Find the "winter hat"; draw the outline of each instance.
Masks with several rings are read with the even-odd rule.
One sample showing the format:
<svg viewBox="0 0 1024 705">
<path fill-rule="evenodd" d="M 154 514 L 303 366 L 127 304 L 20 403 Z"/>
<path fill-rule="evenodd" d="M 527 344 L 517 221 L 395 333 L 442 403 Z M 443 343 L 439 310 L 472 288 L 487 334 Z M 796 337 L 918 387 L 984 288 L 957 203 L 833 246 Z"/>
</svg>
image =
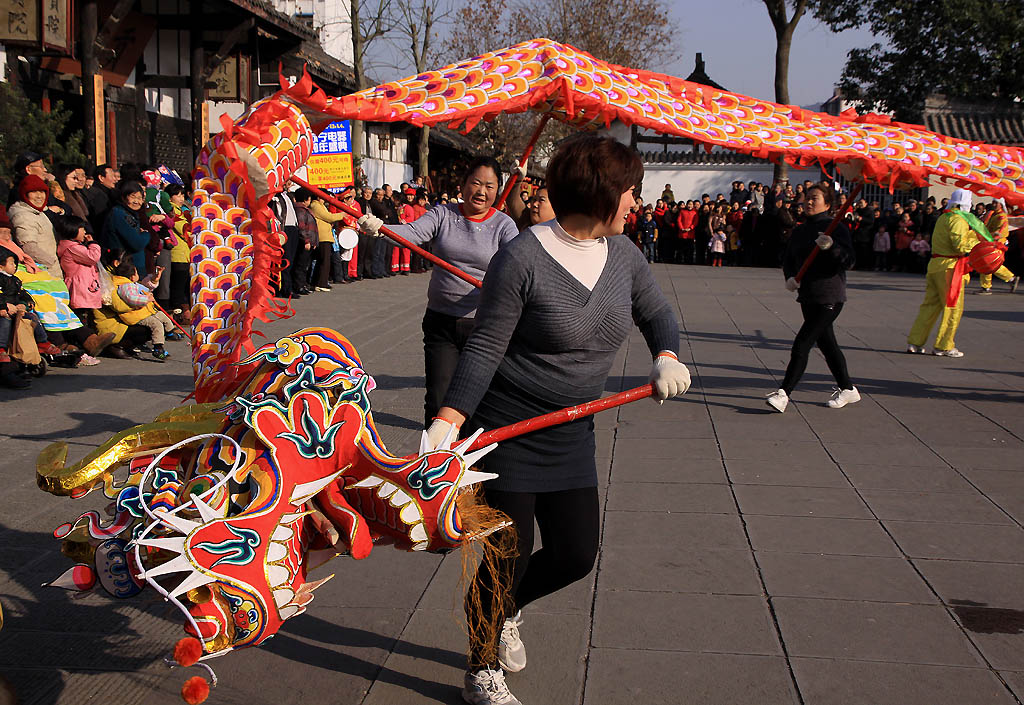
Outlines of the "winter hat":
<svg viewBox="0 0 1024 705">
<path fill-rule="evenodd" d="M 0 247 L 0 264 L 6 262 L 8 258 L 13 257 L 16 261 L 20 263 L 20 259 L 15 253 L 8 249 L 4 247 Z"/>
<path fill-rule="evenodd" d="M 27 195 L 32 192 L 39 191 L 45 192 L 49 196 L 49 188 L 44 180 L 40 177 L 31 173 L 25 177 L 19 182 L 18 189 L 18 194 L 20 199 L 28 204 Z M 43 208 L 35 208 L 41 212 L 45 206 L 45 201 Z"/>
<path fill-rule="evenodd" d="M 952 192 L 947 203 L 947 208 L 951 209 L 958 206 L 964 210 L 970 210 L 972 203 L 972 193 L 966 189 L 957 189 Z"/>
<path fill-rule="evenodd" d="M 21 174 L 29 164 L 42 160 L 43 156 L 34 152 L 26 152 L 19 155 L 14 162 L 14 170 L 15 174 Z"/>
</svg>

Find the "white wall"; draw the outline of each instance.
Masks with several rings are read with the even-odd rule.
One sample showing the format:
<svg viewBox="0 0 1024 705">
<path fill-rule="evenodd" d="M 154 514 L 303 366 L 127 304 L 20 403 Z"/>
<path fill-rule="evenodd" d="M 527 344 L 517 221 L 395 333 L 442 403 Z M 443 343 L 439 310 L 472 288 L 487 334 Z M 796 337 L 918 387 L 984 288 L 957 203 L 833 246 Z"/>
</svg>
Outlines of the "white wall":
<svg viewBox="0 0 1024 705">
<path fill-rule="evenodd" d="M 773 165 L 691 165 L 645 164 L 642 197 L 647 204 L 660 198 L 666 183 L 671 184 L 673 192 L 677 200 L 699 199 L 703 193 L 708 193 L 714 200 L 719 192 L 728 198 L 732 188 L 732 181 L 741 180 L 747 185 L 751 180 L 770 185 L 773 180 Z M 820 180 L 821 174 L 820 169 L 798 169 L 790 167 L 790 183 L 797 183 L 805 179 Z"/>
<path fill-rule="evenodd" d="M 366 175 L 370 186 L 376 188 L 386 183 L 390 185 L 397 191 L 402 182 L 411 182 L 413 178 L 413 168 L 407 164 L 366 157 L 362 161 L 362 168 Z"/>
</svg>

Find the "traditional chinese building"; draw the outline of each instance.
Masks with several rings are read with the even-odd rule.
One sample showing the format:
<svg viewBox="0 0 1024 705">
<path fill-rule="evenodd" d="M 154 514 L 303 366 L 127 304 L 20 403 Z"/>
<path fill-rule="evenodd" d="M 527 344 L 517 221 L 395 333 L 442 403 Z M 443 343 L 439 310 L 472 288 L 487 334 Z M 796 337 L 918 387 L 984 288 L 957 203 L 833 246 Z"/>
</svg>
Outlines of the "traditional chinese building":
<svg viewBox="0 0 1024 705">
<path fill-rule="evenodd" d="M 99 163 L 163 163 L 188 174 L 198 148 L 219 128 L 220 114 L 238 115 L 251 103 L 279 89 L 279 65 L 287 76 L 300 76 L 304 63 L 323 89 L 340 95 L 354 88 L 352 68 L 324 51 L 310 19 L 281 12 L 268 0 L 0 0 L 0 43 L 5 79 L 18 84 L 30 99 L 45 107 L 61 100 L 85 128 L 87 156 Z"/>
</svg>

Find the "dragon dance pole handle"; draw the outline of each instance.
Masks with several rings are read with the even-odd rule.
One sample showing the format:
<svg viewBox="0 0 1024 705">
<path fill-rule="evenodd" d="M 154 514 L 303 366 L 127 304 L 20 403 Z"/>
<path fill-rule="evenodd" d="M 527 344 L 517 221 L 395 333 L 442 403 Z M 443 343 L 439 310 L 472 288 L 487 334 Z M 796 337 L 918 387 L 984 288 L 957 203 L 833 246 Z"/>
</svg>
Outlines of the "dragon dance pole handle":
<svg viewBox="0 0 1024 705">
<path fill-rule="evenodd" d="M 535 130 L 518 163 L 520 168 L 524 167 L 532 152 L 544 128 L 552 114 L 548 113 L 542 116 Z M 519 173 L 514 173 L 509 179 L 502 193 L 494 205 L 495 209 L 500 210 L 503 206 L 519 178 Z"/>
<path fill-rule="evenodd" d="M 652 396 L 655 392 L 652 384 L 643 385 L 614 395 L 528 419 L 481 434 L 466 452 L 470 452 L 496 442 L 504 441 L 514 437 L 576 419 Z"/>
<path fill-rule="evenodd" d="M 827 236 L 831 236 L 831 234 L 842 220 L 847 212 L 851 209 L 853 204 L 859 196 L 865 183 L 861 182 L 855 187 L 822 235 Z M 816 245 L 808 255 L 806 259 L 794 279 L 799 283 L 815 260 L 820 250 Z"/>
<path fill-rule="evenodd" d="M 482 288 L 482 282 L 471 275 L 454 266 L 396 234 L 384 225 L 379 231 L 400 245 L 413 251 L 459 278 L 478 288 Z M 352 217 L 360 218 L 362 214 L 326 192 L 293 175 L 290 180 L 340 209 Z"/>
</svg>

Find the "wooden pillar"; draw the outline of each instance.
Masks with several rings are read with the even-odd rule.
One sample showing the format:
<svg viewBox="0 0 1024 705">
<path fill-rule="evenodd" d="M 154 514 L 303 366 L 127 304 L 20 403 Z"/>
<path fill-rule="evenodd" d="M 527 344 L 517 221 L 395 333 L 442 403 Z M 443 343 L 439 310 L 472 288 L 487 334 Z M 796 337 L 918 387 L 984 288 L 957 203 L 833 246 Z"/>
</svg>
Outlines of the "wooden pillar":
<svg viewBox="0 0 1024 705">
<path fill-rule="evenodd" d="M 104 99 L 102 78 L 100 75 L 95 43 L 98 32 L 98 15 L 97 0 L 83 0 L 81 7 L 80 32 L 81 79 L 83 98 L 84 125 L 86 154 L 93 165 L 106 162 L 104 131 Z"/>
<path fill-rule="evenodd" d="M 190 4 L 190 56 L 192 140 L 193 144 L 193 161 L 197 158 L 207 139 L 208 129 L 206 121 L 208 117 L 205 104 L 205 80 L 204 76 L 205 62 L 205 54 L 202 43 L 202 25 L 203 19 L 202 0 L 193 0 Z"/>
</svg>

